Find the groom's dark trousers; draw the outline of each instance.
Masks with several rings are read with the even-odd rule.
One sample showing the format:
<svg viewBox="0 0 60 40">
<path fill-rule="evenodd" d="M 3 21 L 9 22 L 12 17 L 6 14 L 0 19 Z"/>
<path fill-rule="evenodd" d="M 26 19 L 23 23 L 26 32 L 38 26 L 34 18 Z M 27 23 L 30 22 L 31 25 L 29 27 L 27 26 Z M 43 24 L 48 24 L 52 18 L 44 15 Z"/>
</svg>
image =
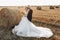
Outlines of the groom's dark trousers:
<svg viewBox="0 0 60 40">
<path fill-rule="evenodd" d="M 28 13 L 27 17 L 29 21 L 32 21 L 32 14 L 33 12 L 31 8 Z"/>
</svg>

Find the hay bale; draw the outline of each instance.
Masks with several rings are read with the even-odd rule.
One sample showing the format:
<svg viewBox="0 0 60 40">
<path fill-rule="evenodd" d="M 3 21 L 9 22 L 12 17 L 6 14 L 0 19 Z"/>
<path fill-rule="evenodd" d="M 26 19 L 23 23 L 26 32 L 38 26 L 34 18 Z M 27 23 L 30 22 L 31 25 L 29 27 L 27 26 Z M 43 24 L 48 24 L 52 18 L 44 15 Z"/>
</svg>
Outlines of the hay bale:
<svg viewBox="0 0 60 40">
<path fill-rule="evenodd" d="M 59 6 L 55 6 L 55 8 L 59 8 Z"/>
<path fill-rule="evenodd" d="M 50 6 L 50 9 L 54 9 L 54 6 Z"/>
<path fill-rule="evenodd" d="M 13 26 L 19 23 L 21 18 L 20 11 L 18 9 L 14 9 L 2 8 L 0 12 L 0 26 L 7 27 L 8 27 L 8 28 Z"/>
<path fill-rule="evenodd" d="M 37 7 L 37 10 L 42 10 L 42 8 L 41 7 Z"/>
</svg>

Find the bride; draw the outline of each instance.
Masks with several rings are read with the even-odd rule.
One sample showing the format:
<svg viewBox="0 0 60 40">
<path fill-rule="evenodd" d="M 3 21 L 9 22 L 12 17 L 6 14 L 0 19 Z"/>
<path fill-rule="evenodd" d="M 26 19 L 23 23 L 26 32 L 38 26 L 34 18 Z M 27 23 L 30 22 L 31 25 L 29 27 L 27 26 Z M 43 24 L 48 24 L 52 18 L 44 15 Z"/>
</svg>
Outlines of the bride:
<svg viewBox="0 0 60 40">
<path fill-rule="evenodd" d="M 53 36 L 53 35 L 52 31 L 48 28 L 40 27 L 35 26 L 34 24 L 27 19 L 27 12 L 22 18 L 19 24 L 20 25 L 15 26 L 12 30 L 12 33 L 18 36 L 27 37 L 34 37 L 39 38 L 44 37 L 48 38 L 52 36 Z"/>
</svg>

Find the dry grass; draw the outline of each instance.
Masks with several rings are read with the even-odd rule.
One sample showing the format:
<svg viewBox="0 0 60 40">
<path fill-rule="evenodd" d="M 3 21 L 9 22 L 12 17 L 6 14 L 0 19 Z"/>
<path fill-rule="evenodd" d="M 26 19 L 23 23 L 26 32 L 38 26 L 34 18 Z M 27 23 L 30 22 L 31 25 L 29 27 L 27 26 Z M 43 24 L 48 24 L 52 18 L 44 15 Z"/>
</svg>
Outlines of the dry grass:
<svg viewBox="0 0 60 40">
<path fill-rule="evenodd" d="M 5 28 L 4 27 L 0 27 L 0 40 L 60 40 L 60 36 L 57 34 L 59 31 L 60 30 L 53 27 L 52 28 L 50 27 L 54 33 L 54 37 L 53 35 L 51 38 L 35 38 L 23 37 L 19 37 L 17 36 L 12 34 L 12 33 L 10 28 L 10 31 L 5 31 Z M 46 24 L 45 26 L 47 26 Z"/>
<path fill-rule="evenodd" d="M 19 36 L 13 35 L 11 31 L 12 29 L 10 29 L 9 31 L 5 31 L 5 29 L 6 27 L 0 26 L 0 40 L 60 40 L 60 8 L 57 9 L 49 9 L 48 5 L 47 7 L 41 7 L 42 8 L 42 10 L 37 10 L 36 7 L 31 7 L 32 10 L 33 10 L 33 18 L 32 21 L 35 25 L 37 25 L 37 26 L 43 26 L 43 27 L 47 27 L 50 28 L 53 32 L 54 33 L 54 36 L 52 36 L 51 38 L 28 38 L 29 37 L 25 38 L 25 37 L 18 37 Z M 22 13 L 25 12 L 25 9 L 24 9 L 25 7 L 5 7 L 5 8 L 10 8 L 15 10 L 15 9 L 19 9 L 19 11 Z M 17 23 L 19 23 L 20 17 L 21 17 L 21 15 L 17 14 L 17 16 L 18 16 L 17 19 L 19 19 L 17 20 Z M 4 7 L 0 7 L 0 9 L 4 8 Z M 14 18 L 13 16 L 12 18 Z M 14 20 L 11 20 L 14 21 Z M 22 11 L 24 11 L 22 12 Z M 3 13 L 3 12 L 2 12 Z M 11 15 L 11 14 L 10 14 Z M 2 15 L 1 15 L 2 16 Z M 14 15 L 13 15 L 14 16 Z M 19 15 L 19 16 L 18 15 Z M 4 22 L 5 22 L 5 21 Z M 1 24 L 0 25 L 1 25 Z"/>
</svg>

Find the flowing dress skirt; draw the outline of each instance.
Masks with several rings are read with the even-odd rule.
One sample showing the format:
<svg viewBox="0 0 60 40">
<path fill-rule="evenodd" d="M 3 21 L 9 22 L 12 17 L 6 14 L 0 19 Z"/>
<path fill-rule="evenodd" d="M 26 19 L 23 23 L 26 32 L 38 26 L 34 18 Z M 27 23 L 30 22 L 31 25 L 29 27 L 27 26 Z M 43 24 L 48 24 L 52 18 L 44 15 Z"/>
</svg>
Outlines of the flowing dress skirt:
<svg viewBox="0 0 60 40">
<path fill-rule="evenodd" d="M 19 24 L 20 25 L 15 26 L 12 30 L 12 33 L 18 36 L 27 37 L 34 37 L 39 38 L 44 37 L 48 38 L 52 36 L 53 36 L 53 35 L 52 31 L 48 28 L 40 27 L 35 26 L 34 24 L 27 19 L 27 17 L 23 16 Z"/>
</svg>

